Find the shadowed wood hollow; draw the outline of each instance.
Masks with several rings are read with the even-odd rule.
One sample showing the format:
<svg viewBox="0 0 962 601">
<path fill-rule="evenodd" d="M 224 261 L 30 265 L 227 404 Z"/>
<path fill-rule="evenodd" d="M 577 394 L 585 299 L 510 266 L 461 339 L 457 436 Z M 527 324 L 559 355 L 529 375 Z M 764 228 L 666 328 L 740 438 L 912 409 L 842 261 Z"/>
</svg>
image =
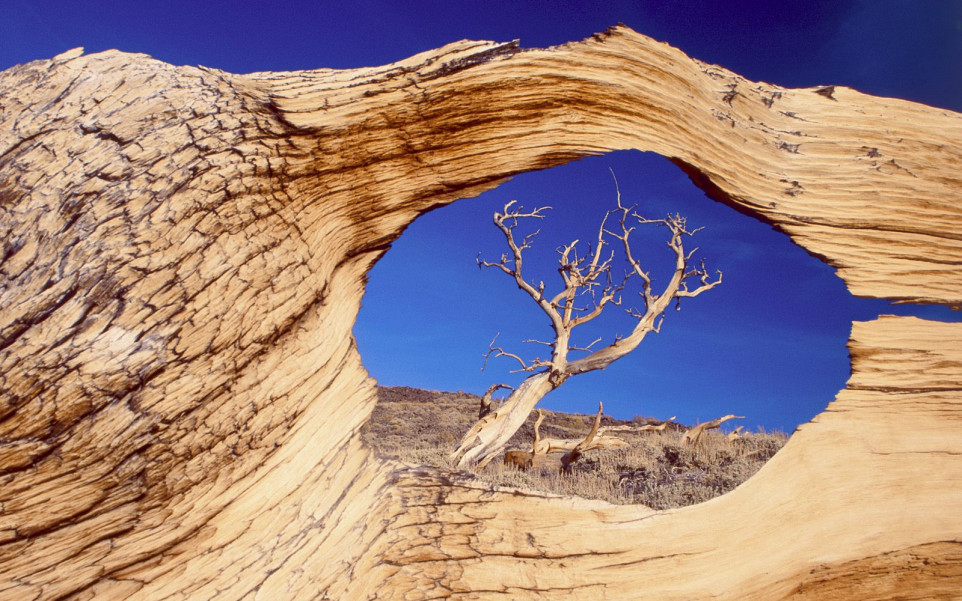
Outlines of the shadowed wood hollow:
<svg viewBox="0 0 962 601">
<path fill-rule="evenodd" d="M 962 115 L 900 100 L 870 97 L 849 89 L 788 89 L 756 83 L 621 27 L 579 43 L 524 52 L 514 43 L 458 42 L 385 67 L 236 75 L 210 69 L 172 66 L 139 54 L 73 52 L 11 68 L 0 75 L 0 599 L 648 599 L 923 599 L 952 597 L 962 583 L 962 438 L 962 325 L 892 317 L 854 324 L 850 344 L 853 373 L 846 389 L 750 481 L 730 494 L 697 506 L 663 512 L 486 487 L 461 474 L 401 465 L 374 457 L 357 435 L 377 400 L 351 335 L 369 269 L 410 221 L 431 208 L 488 190 L 513 175 L 620 148 L 655 151 L 678 163 L 711 197 L 777 226 L 801 246 L 832 264 L 855 295 L 958 305 L 962 302 L 960 207 Z"/>
</svg>

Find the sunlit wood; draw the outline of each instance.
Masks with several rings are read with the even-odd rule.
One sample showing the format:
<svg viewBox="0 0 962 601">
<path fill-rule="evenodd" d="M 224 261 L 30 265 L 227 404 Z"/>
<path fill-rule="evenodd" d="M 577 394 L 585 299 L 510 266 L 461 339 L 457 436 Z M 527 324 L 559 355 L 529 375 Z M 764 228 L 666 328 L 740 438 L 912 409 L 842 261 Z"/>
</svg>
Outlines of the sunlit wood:
<svg viewBox="0 0 962 601">
<path fill-rule="evenodd" d="M 712 197 L 771 224 L 832 265 L 855 295 L 962 305 L 962 206 L 962 115 L 901 100 L 870 97 L 842 87 L 791 90 L 748 80 L 621 27 L 579 43 L 522 52 L 515 43 L 458 42 L 385 67 L 241 75 L 165 64 L 140 54 L 71 52 L 0 72 L 0 545 L 0 599 L 563 599 L 930 599 L 957 596 L 962 575 L 962 437 L 962 325 L 892 317 L 852 325 L 849 386 L 753 478 L 731 493 L 694 507 L 662 512 L 490 487 L 457 473 L 403 466 L 373 456 L 357 435 L 376 398 L 351 336 L 368 270 L 406 226 L 427 209 L 487 190 L 512 175 L 615 149 L 638 148 L 668 156 Z"/>
</svg>

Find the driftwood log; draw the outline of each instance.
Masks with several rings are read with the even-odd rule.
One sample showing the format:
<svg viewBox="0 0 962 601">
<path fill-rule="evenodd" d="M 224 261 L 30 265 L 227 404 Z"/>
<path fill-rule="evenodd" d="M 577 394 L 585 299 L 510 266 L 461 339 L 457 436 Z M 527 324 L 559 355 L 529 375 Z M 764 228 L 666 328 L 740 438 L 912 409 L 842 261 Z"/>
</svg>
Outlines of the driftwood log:
<svg viewBox="0 0 962 601">
<path fill-rule="evenodd" d="M 901 100 L 870 97 L 847 88 L 787 89 L 754 82 L 620 27 L 583 42 L 522 52 L 515 43 L 459 42 L 386 67 L 240 75 L 166 64 L 143 55 L 73 52 L 0 72 L 0 599 L 575 599 L 927 599 L 957 596 L 962 580 L 962 325 L 892 317 L 852 325 L 852 375 L 846 389 L 749 482 L 728 495 L 697 506 L 668 512 L 490 488 L 457 473 L 408 468 L 375 457 L 357 435 L 376 402 L 373 386 L 350 335 L 369 269 L 410 221 L 431 208 L 480 193 L 512 175 L 615 149 L 648 149 L 670 158 L 713 198 L 774 225 L 811 253 L 835 266 L 853 294 L 915 302 L 962 303 L 962 115 Z"/>
</svg>

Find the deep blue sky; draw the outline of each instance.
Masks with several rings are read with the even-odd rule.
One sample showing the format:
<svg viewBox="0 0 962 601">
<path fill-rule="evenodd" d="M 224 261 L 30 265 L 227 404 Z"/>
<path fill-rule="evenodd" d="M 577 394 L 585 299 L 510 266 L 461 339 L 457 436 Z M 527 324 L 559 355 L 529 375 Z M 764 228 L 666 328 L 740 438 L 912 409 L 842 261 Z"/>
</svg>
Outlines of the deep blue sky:
<svg viewBox="0 0 962 601">
<path fill-rule="evenodd" d="M 960 316 L 938 308 L 889 307 L 885 302 L 853 299 L 833 272 L 768 227 L 706 199 L 674 166 L 658 156 L 621 152 L 523 176 L 482 196 L 433 212 L 415 223 L 374 270 L 356 331 L 366 366 L 382 383 L 481 393 L 493 381 L 517 382 L 506 359 L 480 373 L 481 357 L 494 333 L 511 350 L 523 352 L 522 338 L 545 336 L 547 321 L 504 275 L 474 266 L 478 251 L 496 259 L 504 244 L 489 215 L 514 197 L 526 206 L 553 205 L 536 250 L 549 273 L 556 245 L 587 236 L 615 198 L 609 167 L 616 171 L 624 197 L 653 217 L 675 209 L 706 228 L 695 240 L 711 266 L 725 270 L 724 285 L 670 313 L 661 334 L 650 336 L 634 354 L 603 372 L 572 379 L 543 402 L 549 408 L 589 412 L 603 399 L 607 413 L 620 417 L 677 415 L 682 422 L 704 421 L 730 412 L 746 415 L 745 425 L 789 430 L 819 413 L 844 384 L 849 372 L 845 344 L 852 319 L 870 319 L 880 313 L 911 313 L 956 321 Z M 792 87 L 833 84 L 962 111 L 962 0 L 772 1 L 673 0 L 621 2 L 392 2 L 222 1 L 125 1 L 4 0 L 0 5 L 0 69 L 83 45 L 89 53 L 110 48 L 146 53 L 174 64 L 200 64 L 235 72 L 380 65 L 459 39 L 521 40 L 522 47 L 540 47 L 581 39 L 618 22 L 752 79 Z M 622 314 L 599 332 L 608 338 L 629 328 Z M 653 268 L 670 260 L 659 243 L 651 247 Z"/>
</svg>

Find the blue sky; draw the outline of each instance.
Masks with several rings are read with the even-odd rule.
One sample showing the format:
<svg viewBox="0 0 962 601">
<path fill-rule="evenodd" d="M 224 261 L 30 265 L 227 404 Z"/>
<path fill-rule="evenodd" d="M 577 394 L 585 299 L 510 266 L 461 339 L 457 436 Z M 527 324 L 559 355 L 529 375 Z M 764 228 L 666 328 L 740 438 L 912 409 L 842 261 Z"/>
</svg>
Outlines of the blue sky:
<svg viewBox="0 0 962 601">
<path fill-rule="evenodd" d="M 695 239 L 709 265 L 725 271 L 725 284 L 669 314 L 661 334 L 650 336 L 634 354 L 600 373 L 575 377 L 543 401 L 547 408 L 591 412 L 602 399 L 609 415 L 678 416 L 681 422 L 704 421 L 729 412 L 747 415 L 745 425 L 790 430 L 817 414 L 844 385 L 849 370 L 845 346 L 851 321 L 890 312 L 957 321 L 961 316 L 939 307 L 890 307 L 885 302 L 853 299 L 833 272 L 767 226 L 706 199 L 680 171 L 661 157 L 626 151 L 588 159 L 544 172 L 525 174 L 489 193 L 433 212 L 415 222 L 374 270 L 355 331 L 366 366 L 383 383 L 480 393 L 493 381 L 518 382 L 505 359 L 481 373 L 482 356 L 495 332 L 507 348 L 524 353 L 521 339 L 545 337 L 547 319 L 503 275 L 474 265 L 478 252 L 495 259 L 503 250 L 503 239 L 490 223 L 491 213 L 513 198 L 525 206 L 552 205 L 531 261 L 549 277 L 556 245 L 590 235 L 604 211 L 614 204 L 613 168 L 625 198 L 651 217 L 678 210 L 706 229 Z M 962 0 L 789 1 L 678 0 L 619 2 L 482 2 L 398 1 L 322 2 L 257 0 L 158 1 L 4 0 L 0 5 L 0 69 L 83 45 L 89 53 L 110 48 L 146 53 L 173 64 L 200 64 L 234 72 L 379 65 L 460 39 L 520 40 L 523 47 L 540 47 L 581 39 L 619 22 L 749 78 L 791 87 L 833 84 L 962 111 Z M 606 339 L 629 328 L 623 314 L 614 311 L 598 333 Z M 670 260 L 659 242 L 650 248 L 654 269 Z"/>
</svg>

